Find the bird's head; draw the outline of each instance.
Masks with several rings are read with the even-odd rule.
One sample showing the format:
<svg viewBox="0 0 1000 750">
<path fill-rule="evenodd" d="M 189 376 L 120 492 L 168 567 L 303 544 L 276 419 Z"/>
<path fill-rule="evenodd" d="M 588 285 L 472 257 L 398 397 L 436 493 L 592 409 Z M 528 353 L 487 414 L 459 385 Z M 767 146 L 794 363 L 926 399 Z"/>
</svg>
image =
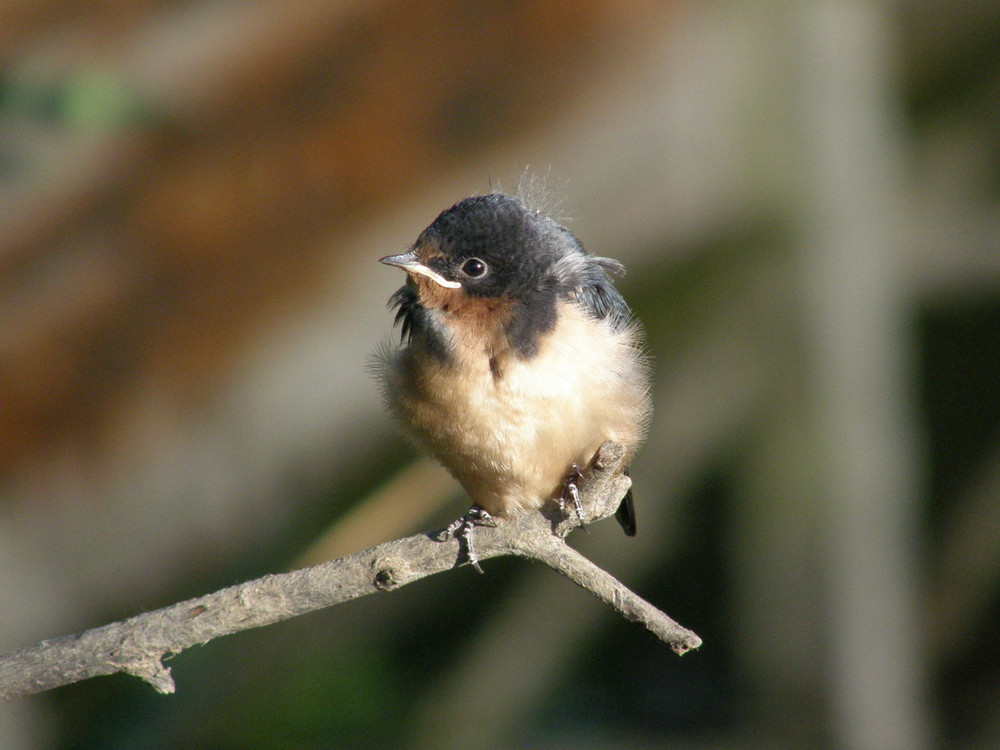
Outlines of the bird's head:
<svg viewBox="0 0 1000 750">
<path fill-rule="evenodd" d="M 454 307 L 466 300 L 506 299 L 520 301 L 542 292 L 554 293 L 552 274 L 558 260 L 579 245 L 572 234 L 543 214 L 529 209 L 518 198 L 496 193 L 464 199 L 440 214 L 421 234 L 408 252 L 382 258 L 380 262 L 401 268 L 406 271 L 423 305 L 430 308 Z"/>
</svg>

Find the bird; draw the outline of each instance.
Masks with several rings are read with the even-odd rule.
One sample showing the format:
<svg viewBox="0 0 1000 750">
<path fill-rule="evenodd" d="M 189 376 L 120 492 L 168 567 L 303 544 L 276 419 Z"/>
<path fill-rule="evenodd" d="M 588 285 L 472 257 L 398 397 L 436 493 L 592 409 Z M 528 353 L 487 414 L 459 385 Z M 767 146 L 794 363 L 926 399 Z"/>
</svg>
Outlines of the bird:
<svg viewBox="0 0 1000 750">
<path fill-rule="evenodd" d="M 400 342 L 377 355 L 375 368 L 386 404 L 405 432 L 453 475 L 474 503 L 467 513 L 442 532 L 442 538 L 456 536 L 465 541 L 468 561 L 482 573 L 473 545 L 473 529 L 556 502 L 564 511 L 573 506 L 583 524 L 576 483 L 600 446 L 610 439 L 626 447 L 625 467 L 644 439 L 651 416 L 650 367 L 641 329 L 611 278 L 625 273 L 620 261 L 588 253 L 575 235 L 542 208 L 532 208 L 518 195 L 493 192 L 464 198 L 439 214 L 407 251 L 381 258 L 379 262 L 406 271 L 406 283 L 388 299 L 401 330 Z M 635 510 L 630 488 L 615 515 L 627 535 L 636 534 Z"/>
</svg>

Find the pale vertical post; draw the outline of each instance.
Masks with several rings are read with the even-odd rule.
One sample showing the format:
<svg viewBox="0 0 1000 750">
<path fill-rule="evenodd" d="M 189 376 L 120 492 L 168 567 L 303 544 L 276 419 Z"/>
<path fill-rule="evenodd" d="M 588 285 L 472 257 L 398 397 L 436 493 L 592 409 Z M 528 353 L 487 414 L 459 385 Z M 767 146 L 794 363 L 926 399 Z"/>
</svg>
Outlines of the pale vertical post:
<svg viewBox="0 0 1000 750">
<path fill-rule="evenodd" d="M 837 746 L 848 748 L 928 748 L 931 744 L 917 606 L 916 509 L 920 497 L 913 425 L 909 293 L 899 251 L 900 145 L 890 76 L 893 39 L 889 4 L 872 0 L 827 0 L 786 5 L 793 18 L 793 59 L 798 66 L 796 97 L 803 169 L 798 209 L 803 315 L 815 456 L 827 582 L 825 590 L 832 728 Z"/>
</svg>

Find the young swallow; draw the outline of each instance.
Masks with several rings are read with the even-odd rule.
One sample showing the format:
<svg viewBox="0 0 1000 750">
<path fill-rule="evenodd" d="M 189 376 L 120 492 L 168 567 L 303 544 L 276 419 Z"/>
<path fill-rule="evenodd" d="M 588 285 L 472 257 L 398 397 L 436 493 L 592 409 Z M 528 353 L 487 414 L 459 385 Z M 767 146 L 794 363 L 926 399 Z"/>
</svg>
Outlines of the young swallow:
<svg viewBox="0 0 1000 750">
<path fill-rule="evenodd" d="M 442 213 L 420 234 L 410 251 L 381 258 L 379 262 L 404 269 L 408 281 L 389 298 L 402 332 L 400 348 L 382 355 L 378 369 L 388 406 L 409 434 L 451 472 L 474 502 L 471 510 L 444 533 L 464 538 L 468 559 L 481 573 L 472 544 L 472 526 L 493 523 L 492 516 L 503 517 L 542 507 L 546 502 L 573 503 L 579 513 L 576 481 L 603 442 L 613 440 L 625 445 L 629 459 L 643 439 L 651 412 L 649 368 L 639 330 L 610 277 L 625 270 L 617 260 L 590 255 L 574 235 L 543 212 L 529 209 L 521 200 L 498 192 L 464 199 Z M 627 534 L 635 535 L 635 513 L 630 491 L 615 514 Z"/>
</svg>

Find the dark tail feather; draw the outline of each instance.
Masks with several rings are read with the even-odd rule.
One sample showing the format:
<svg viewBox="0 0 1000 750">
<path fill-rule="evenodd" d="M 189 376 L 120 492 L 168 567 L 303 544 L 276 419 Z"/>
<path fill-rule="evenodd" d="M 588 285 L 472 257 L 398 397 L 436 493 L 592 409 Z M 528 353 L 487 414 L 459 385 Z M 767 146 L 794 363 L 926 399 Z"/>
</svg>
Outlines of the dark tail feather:
<svg viewBox="0 0 1000 750">
<path fill-rule="evenodd" d="M 636 518 L 632 490 L 631 486 L 626 493 L 615 515 L 617 520 L 627 536 L 635 536 L 636 532 Z M 624 475 L 628 475 L 627 469 Z"/>
</svg>

